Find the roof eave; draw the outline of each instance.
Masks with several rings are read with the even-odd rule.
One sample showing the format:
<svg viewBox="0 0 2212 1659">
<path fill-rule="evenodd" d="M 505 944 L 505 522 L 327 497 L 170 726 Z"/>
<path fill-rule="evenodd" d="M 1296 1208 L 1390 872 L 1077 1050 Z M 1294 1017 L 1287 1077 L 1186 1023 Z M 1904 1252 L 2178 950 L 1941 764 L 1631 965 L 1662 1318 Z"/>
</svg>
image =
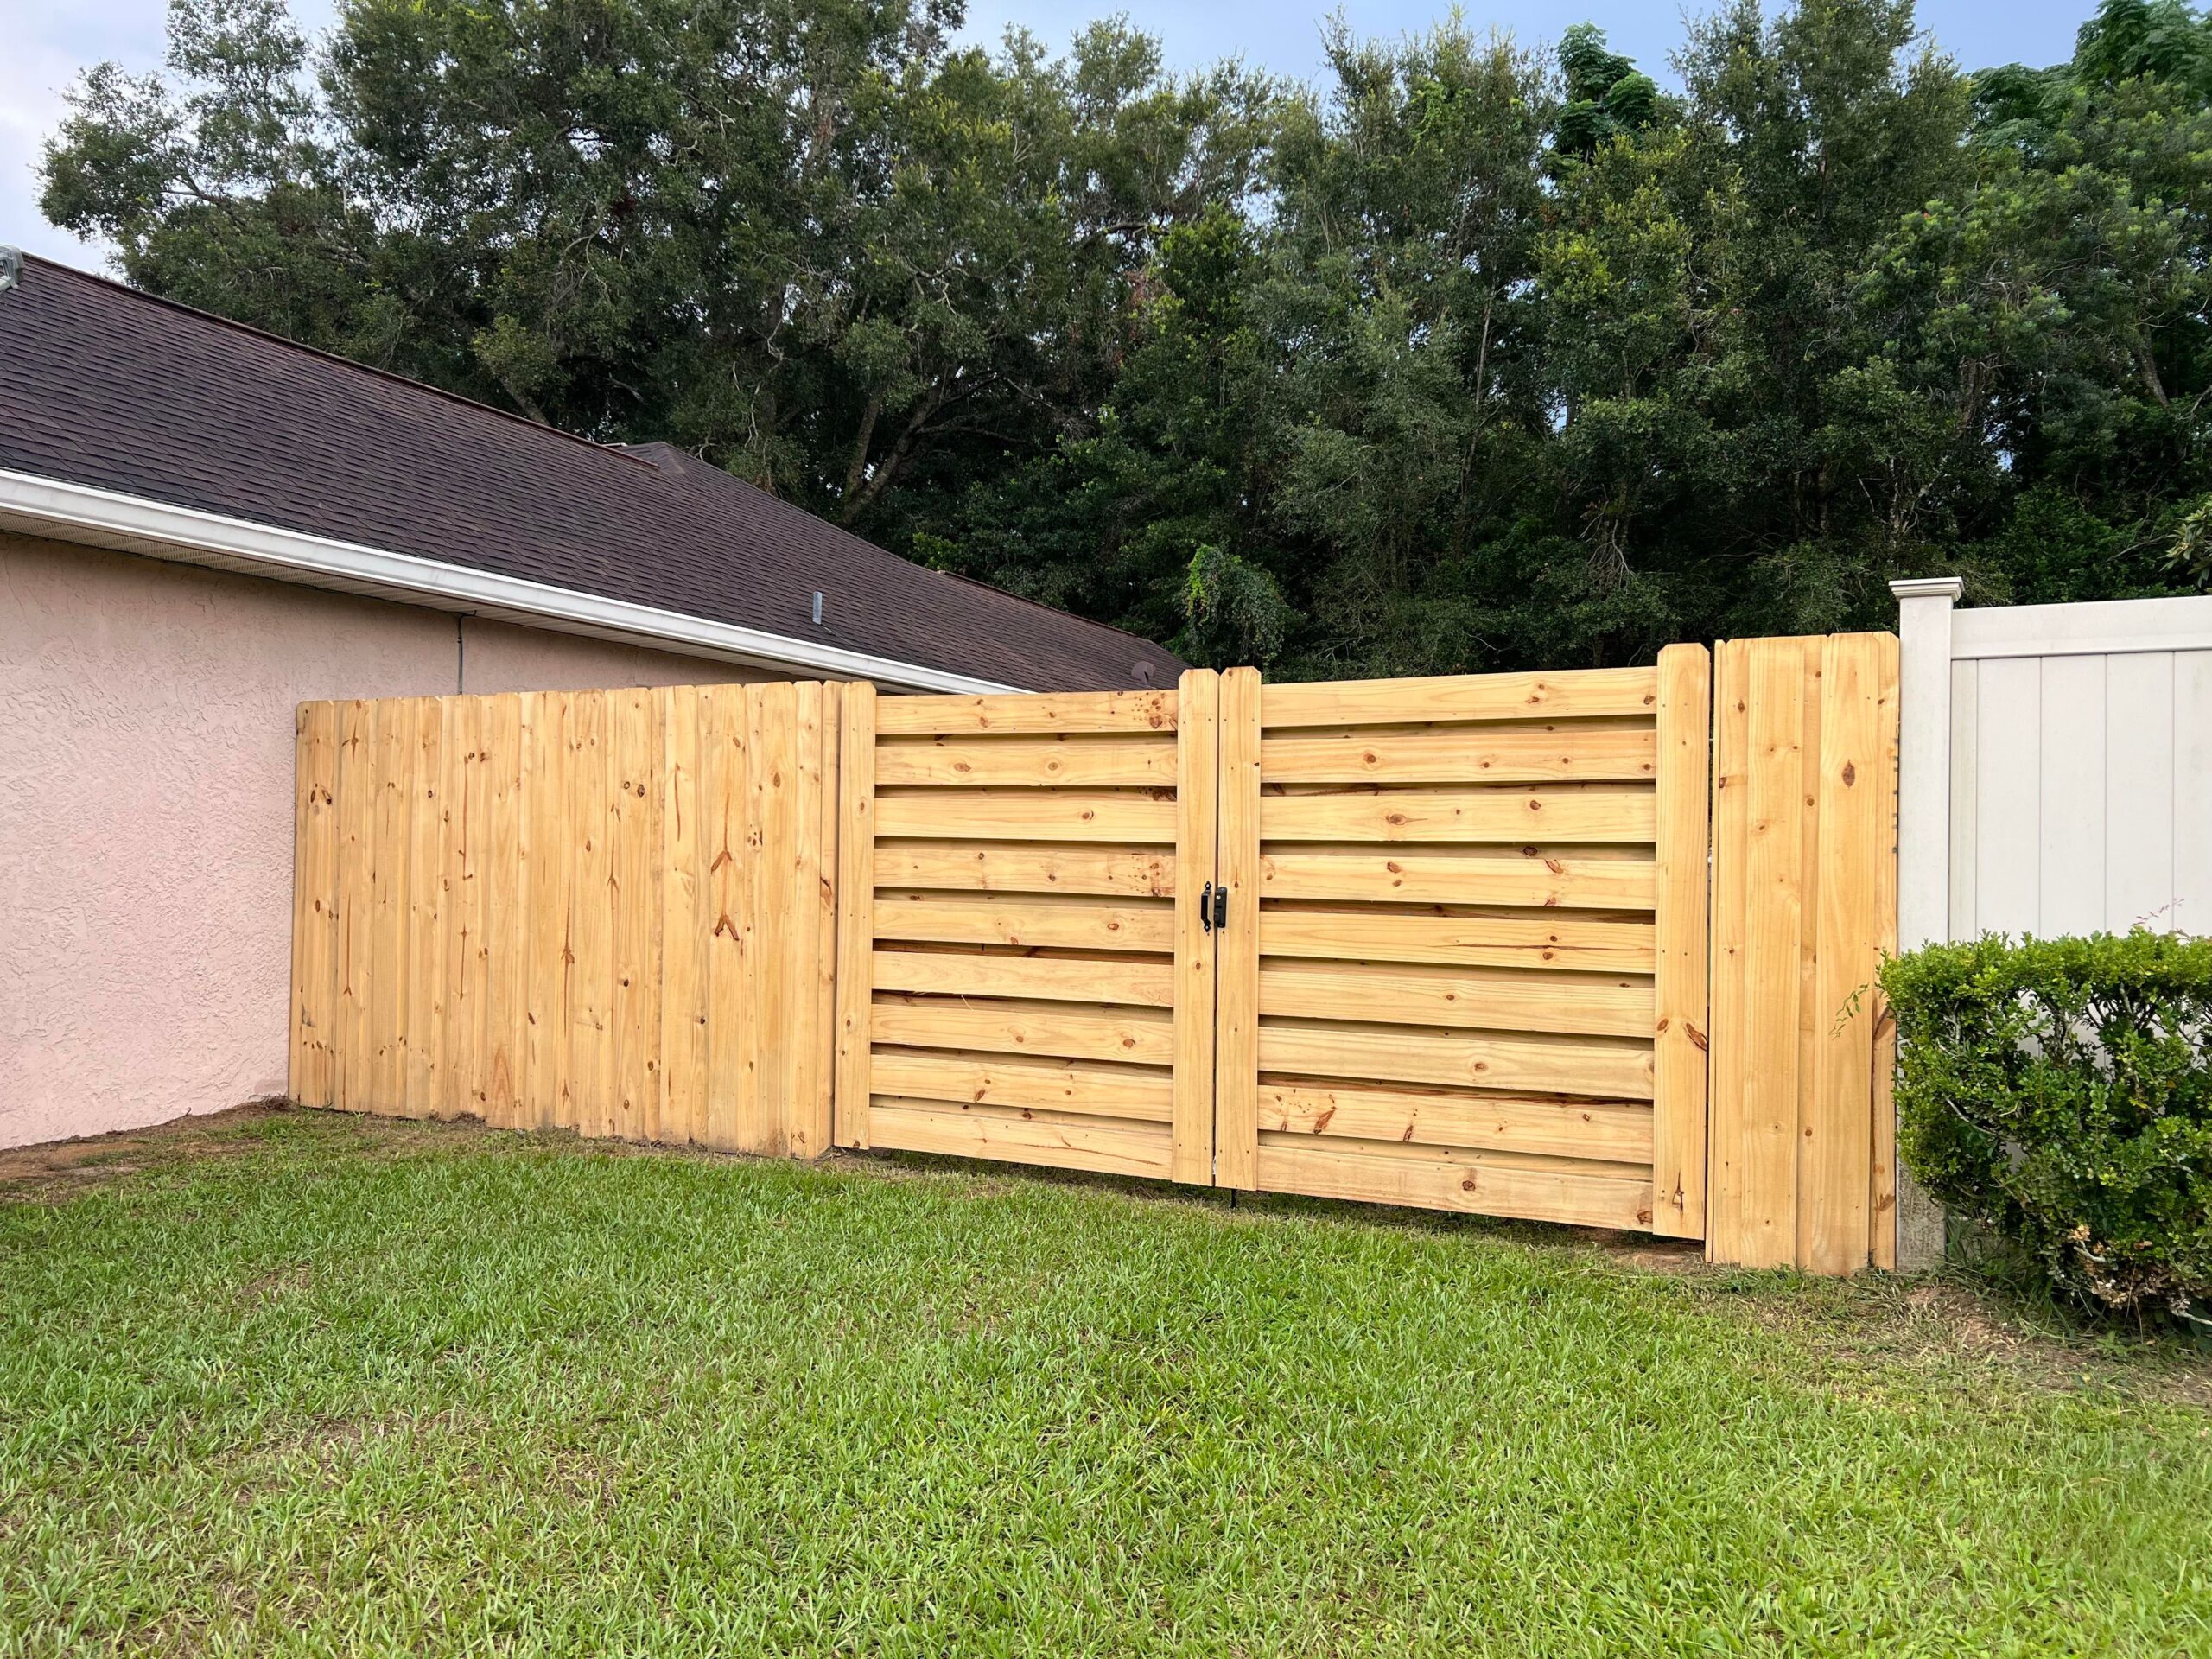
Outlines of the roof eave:
<svg viewBox="0 0 2212 1659">
<path fill-rule="evenodd" d="M 168 560 L 756 667 L 828 678 L 870 680 L 888 690 L 942 693 L 996 693 L 1030 689 L 568 588 L 248 521 L 35 474 L 0 468 L 0 528 Z"/>
</svg>

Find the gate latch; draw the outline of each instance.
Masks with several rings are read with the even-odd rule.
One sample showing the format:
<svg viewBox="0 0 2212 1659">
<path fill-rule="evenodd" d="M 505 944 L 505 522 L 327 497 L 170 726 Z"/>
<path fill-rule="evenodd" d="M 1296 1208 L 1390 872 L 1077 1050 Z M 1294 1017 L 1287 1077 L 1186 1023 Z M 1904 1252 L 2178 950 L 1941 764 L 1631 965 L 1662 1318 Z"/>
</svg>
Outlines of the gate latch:
<svg viewBox="0 0 2212 1659">
<path fill-rule="evenodd" d="M 1203 930 L 1210 932 L 1217 929 L 1225 929 L 1228 918 L 1228 893 L 1225 885 L 1218 887 L 1210 880 L 1205 885 L 1200 896 L 1201 925 Z"/>
</svg>

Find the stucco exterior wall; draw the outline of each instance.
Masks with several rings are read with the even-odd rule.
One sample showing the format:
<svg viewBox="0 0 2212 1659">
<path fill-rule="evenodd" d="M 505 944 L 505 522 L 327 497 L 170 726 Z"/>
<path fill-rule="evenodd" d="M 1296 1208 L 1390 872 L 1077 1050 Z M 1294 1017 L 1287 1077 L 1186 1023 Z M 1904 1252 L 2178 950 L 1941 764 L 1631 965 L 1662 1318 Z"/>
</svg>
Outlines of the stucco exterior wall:
<svg viewBox="0 0 2212 1659">
<path fill-rule="evenodd" d="M 289 963 L 294 709 L 303 699 L 705 682 L 761 677 L 722 664 L 451 615 L 0 532 L 0 1147 L 138 1127 L 284 1090 Z"/>
</svg>

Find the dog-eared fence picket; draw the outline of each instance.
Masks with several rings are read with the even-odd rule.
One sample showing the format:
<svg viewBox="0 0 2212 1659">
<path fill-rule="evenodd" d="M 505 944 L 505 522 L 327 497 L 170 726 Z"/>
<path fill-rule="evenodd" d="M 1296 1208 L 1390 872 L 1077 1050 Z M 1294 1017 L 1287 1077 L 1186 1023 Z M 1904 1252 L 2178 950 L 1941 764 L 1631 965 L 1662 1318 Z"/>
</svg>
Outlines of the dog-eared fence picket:
<svg viewBox="0 0 2212 1659">
<path fill-rule="evenodd" d="M 835 1146 L 953 1154 L 1208 1185 L 1592 1224 L 1705 1241 L 1715 1259 L 1837 1271 L 1892 1261 L 1888 1028 L 1872 967 L 1894 941 L 1897 651 L 1887 634 L 1723 643 L 1669 647 L 1650 668 L 1271 685 L 1252 670 L 1190 671 L 1172 690 L 880 697 L 869 684 L 786 683 L 306 703 L 300 710 L 291 1090 L 302 1103 L 809 1157 Z"/>
</svg>

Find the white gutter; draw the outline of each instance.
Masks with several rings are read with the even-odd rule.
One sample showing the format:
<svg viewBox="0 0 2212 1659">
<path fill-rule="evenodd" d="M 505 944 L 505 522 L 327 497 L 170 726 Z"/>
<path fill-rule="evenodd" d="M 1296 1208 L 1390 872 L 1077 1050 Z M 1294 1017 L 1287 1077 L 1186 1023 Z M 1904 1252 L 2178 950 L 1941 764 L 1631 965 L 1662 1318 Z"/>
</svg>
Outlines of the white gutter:
<svg viewBox="0 0 2212 1659">
<path fill-rule="evenodd" d="M 996 693 L 1025 689 L 649 606 L 258 524 L 86 486 L 0 468 L 0 528 L 568 632 L 822 677 L 872 681 L 885 689 L 946 693 Z"/>
</svg>

